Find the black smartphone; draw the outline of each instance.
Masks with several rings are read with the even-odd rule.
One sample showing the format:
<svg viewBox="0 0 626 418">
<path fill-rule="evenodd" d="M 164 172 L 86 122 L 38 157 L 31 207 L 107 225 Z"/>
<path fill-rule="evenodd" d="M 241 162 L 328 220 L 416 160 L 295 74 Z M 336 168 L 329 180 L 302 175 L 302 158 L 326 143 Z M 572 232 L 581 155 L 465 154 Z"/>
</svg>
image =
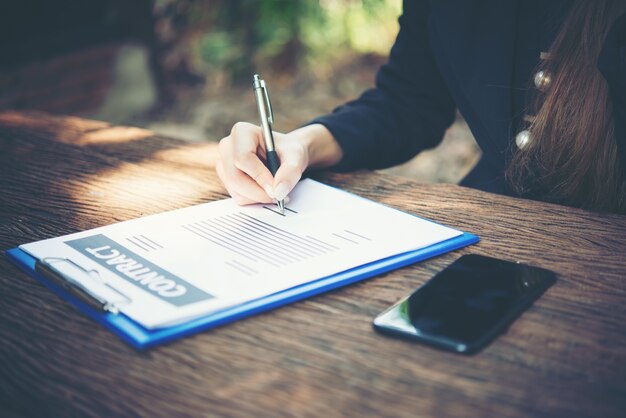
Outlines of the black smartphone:
<svg viewBox="0 0 626 418">
<path fill-rule="evenodd" d="M 506 329 L 510 323 L 537 299 L 547 289 L 556 282 L 556 275 L 548 270 L 524 264 L 501 260 L 489 257 L 473 254 L 462 256 L 411 294 L 377 316 L 373 323 L 376 330 L 388 334 L 397 335 L 420 341 L 441 348 L 468 354 L 476 352 L 485 346 Z"/>
</svg>

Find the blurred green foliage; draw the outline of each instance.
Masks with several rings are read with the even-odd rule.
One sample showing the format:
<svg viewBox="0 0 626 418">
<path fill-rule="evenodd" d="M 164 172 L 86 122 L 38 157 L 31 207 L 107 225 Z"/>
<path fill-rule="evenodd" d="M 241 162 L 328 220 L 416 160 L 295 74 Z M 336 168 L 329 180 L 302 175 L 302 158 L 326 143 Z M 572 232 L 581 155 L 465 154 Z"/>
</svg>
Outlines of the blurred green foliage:
<svg viewBox="0 0 626 418">
<path fill-rule="evenodd" d="M 200 72 L 222 71 L 228 73 L 233 81 L 248 80 L 251 72 L 261 68 L 270 68 L 279 74 L 292 74 L 303 69 L 326 70 L 346 56 L 373 53 L 386 55 L 398 31 L 397 18 L 401 12 L 401 0 L 156 0 L 155 11 L 163 23 L 157 26 L 157 36 L 176 46 L 172 50 L 186 55 L 191 67 Z"/>
</svg>

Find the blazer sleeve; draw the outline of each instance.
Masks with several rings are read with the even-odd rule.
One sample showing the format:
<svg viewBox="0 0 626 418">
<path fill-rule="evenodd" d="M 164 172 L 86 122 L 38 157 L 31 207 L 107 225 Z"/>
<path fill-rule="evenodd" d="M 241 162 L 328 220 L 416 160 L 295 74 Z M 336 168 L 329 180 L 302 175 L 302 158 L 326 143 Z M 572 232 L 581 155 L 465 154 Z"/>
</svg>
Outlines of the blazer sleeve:
<svg viewBox="0 0 626 418">
<path fill-rule="evenodd" d="M 615 20 L 614 24 L 608 34 L 599 57 L 598 68 L 605 78 L 607 82 L 612 105 L 615 130 L 615 135 L 622 173 L 626 179 L 626 13 Z"/>
<path fill-rule="evenodd" d="M 341 146 L 344 154 L 343 159 L 335 168 L 343 171 L 361 168 L 375 169 L 392 166 L 408 160 L 422 150 L 436 146 L 455 117 L 455 105 L 438 69 L 430 47 L 427 24 L 430 11 L 428 0 L 404 0 L 403 13 L 399 20 L 400 30 L 389 56 L 389 61 L 377 72 L 375 88 L 366 91 L 357 99 L 335 109 L 332 113 L 313 120 L 309 124 L 318 123 L 326 126 Z"/>
</svg>

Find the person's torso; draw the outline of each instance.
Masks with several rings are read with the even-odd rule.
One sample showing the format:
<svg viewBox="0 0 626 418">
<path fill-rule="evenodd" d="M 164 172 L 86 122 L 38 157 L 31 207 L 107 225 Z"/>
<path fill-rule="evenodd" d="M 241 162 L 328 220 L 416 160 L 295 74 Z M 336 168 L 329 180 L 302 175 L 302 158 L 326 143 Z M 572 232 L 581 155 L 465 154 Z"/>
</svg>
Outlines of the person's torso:
<svg viewBox="0 0 626 418">
<path fill-rule="evenodd" d="M 441 72 L 450 92 L 483 152 L 482 161 L 463 183 L 497 193 L 511 194 L 504 180 L 504 173 L 507 162 L 515 148 L 515 138 L 529 120 L 534 86 L 533 81 L 536 70 L 558 31 L 573 0 L 552 0 L 547 2 L 539 0 L 451 0 L 431 2 L 432 11 L 429 20 L 429 31 L 431 46 Z"/>
</svg>

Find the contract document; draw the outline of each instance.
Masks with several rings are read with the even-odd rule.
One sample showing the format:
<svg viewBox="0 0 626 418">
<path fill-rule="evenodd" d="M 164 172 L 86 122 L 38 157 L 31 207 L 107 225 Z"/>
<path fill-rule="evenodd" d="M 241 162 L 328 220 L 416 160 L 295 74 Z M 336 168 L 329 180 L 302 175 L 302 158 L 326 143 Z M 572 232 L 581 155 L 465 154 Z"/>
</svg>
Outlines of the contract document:
<svg viewBox="0 0 626 418">
<path fill-rule="evenodd" d="M 306 178 L 293 190 L 283 216 L 274 205 L 239 206 L 230 198 L 119 223 L 73 234 L 23 245 L 19 248 L 37 259 L 57 264 L 58 271 L 105 298 L 107 294 L 118 295 L 115 308 L 147 329 L 167 327 L 339 273 L 369 263 L 432 245 L 458 236 L 463 233 Z"/>
</svg>

